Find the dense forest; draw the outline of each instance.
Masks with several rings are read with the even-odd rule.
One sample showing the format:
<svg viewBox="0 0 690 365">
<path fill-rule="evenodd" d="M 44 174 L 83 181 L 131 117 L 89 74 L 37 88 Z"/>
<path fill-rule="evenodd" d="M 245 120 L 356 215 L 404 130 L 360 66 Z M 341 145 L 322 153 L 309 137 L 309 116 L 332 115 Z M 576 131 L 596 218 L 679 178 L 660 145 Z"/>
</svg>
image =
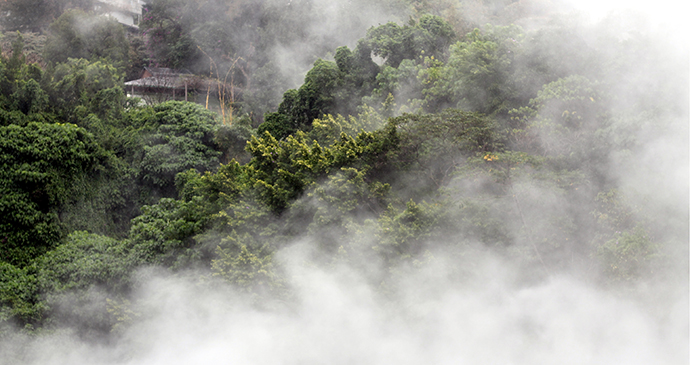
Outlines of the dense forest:
<svg viewBox="0 0 690 365">
<path fill-rule="evenodd" d="M 1 2 L 0 131 L 0 364 L 115 364 L 231 362 L 246 363 L 487 363 L 630 363 L 684 364 L 688 362 L 688 49 L 683 38 L 633 12 L 615 11 L 596 19 L 563 4 L 545 0 L 378 0 L 374 1 L 260 0 L 150 0 L 145 5 L 136 30 L 94 11 L 95 0 L 10 0 Z M 138 78 L 145 66 L 184 70 L 214 89 L 193 90 L 206 104 L 165 98 L 154 102 L 129 95 L 123 83 Z"/>
</svg>

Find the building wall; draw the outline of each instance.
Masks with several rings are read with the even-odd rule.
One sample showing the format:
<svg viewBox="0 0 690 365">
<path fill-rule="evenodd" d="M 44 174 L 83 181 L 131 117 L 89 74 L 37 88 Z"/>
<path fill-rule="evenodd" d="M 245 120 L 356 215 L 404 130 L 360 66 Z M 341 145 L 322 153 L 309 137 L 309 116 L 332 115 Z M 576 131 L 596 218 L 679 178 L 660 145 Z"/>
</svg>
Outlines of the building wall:
<svg viewBox="0 0 690 365">
<path fill-rule="evenodd" d="M 96 2 L 118 10 L 124 12 L 141 15 L 142 7 L 146 2 L 142 0 L 97 0 Z"/>
<path fill-rule="evenodd" d="M 146 2 L 143 0 L 97 0 L 95 6 L 98 11 L 106 15 L 112 16 L 115 19 L 122 24 L 133 27 L 138 27 L 142 13 L 142 7 Z"/>
</svg>

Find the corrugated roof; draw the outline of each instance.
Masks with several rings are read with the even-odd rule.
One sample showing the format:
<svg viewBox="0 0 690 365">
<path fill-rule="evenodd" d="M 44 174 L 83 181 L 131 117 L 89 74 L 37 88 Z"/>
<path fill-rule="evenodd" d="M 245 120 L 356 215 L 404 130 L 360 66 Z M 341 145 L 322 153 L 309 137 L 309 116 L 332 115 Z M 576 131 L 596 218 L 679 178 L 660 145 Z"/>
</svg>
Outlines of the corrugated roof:
<svg viewBox="0 0 690 365">
<path fill-rule="evenodd" d="M 143 87 L 152 88 L 184 88 L 187 79 L 194 76 L 193 74 L 168 68 L 161 68 L 147 67 L 146 69 L 152 76 L 130 81 L 125 83 L 125 86 Z"/>
</svg>

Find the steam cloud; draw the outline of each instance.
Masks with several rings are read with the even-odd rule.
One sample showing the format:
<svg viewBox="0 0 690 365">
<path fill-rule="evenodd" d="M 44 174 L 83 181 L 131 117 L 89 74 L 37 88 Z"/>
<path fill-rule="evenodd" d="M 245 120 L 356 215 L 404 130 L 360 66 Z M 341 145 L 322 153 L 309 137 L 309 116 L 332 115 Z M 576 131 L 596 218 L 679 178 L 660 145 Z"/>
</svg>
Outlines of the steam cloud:
<svg viewBox="0 0 690 365">
<path fill-rule="evenodd" d="M 363 278 L 346 268 L 324 270 L 314 265 L 288 265 L 299 300 L 278 309 L 256 309 L 249 298 L 218 283 L 210 290 L 189 279 L 149 273 L 140 291 L 140 318 L 111 346 L 88 344 L 68 336 L 56 336 L 22 345 L 33 364 L 244 364 L 351 364 L 362 363 L 385 364 L 524 364 L 547 363 L 570 364 L 683 364 L 687 351 L 687 307 L 683 301 L 664 303 L 666 316 L 656 317 L 637 301 L 600 290 L 568 277 L 554 277 L 536 284 L 517 283 L 511 264 L 485 253 L 464 262 L 445 262 L 438 258 L 425 270 L 415 270 L 401 276 L 393 301 L 383 296 Z M 449 275 L 457 265 L 471 265 L 479 270 L 459 281 Z M 283 262 L 305 263 L 299 249 L 293 248 Z"/>
</svg>

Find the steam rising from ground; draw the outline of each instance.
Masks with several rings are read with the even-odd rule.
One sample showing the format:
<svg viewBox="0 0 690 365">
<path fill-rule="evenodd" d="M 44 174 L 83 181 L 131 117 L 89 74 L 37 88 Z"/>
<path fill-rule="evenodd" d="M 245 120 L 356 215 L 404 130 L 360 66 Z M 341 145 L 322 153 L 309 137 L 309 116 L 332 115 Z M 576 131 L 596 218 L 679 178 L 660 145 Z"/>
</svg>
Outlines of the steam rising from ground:
<svg viewBox="0 0 690 365">
<path fill-rule="evenodd" d="M 302 41 L 291 40 L 290 44 L 278 44 L 273 47 L 271 56 L 273 63 L 279 70 L 281 77 L 288 80 L 290 87 L 299 87 L 303 81 L 304 75 L 311 67 L 317 58 L 330 58 L 325 52 L 333 52 L 335 48 L 344 45 L 354 49 L 358 40 L 363 37 L 369 27 L 385 24 L 390 21 L 403 22 L 408 21 L 400 12 L 386 6 L 387 1 L 377 2 L 358 0 L 341 1 L 321 0 L 307 1 L 293 0 L 284 2 L 276 1 L 270 2 L 279 9 L 284 7 L 284 11 L 291 11 L 291 7 L 307 4 L 309 24 L 305 27 Z"/>
<path fill-rule="evenodd" d="M 516 282 L 514 268 L 508 263 L 485 252 L 460 262 L 433 258 L 430 265 L 406 271 L 385 295 L 347 267 L 323 268 L 308 262 L 299 246 L 282 255 L 281 261 L 286 263 L 298 299 L 292 303 L 275 303 L 269 308 L 257 309 L 250 298 L 218 283 L 210 288 L 188 279 L 144 272 L 148 278 L 140 289 L 137 322 L 123 333 L 118 343 L 109 346 L 91 345 L 67 336 L 55 336 L 25 345 L 22 350 L 32 354 L 30 364 L 167 364 L 415 364 L 681 364 L 687 361 L 687 298 L 660 304 L 666 315 L 657 316 L 639 301 L 596 289 L 585 283 L 565 277 L 553 277 L 535 285 Z M 465 265 L 475 268 L 470 275 L 455 275 L 457 267 Z"/>
<path fill-rule="evenodd" d="M 645 17 L 655 27 L 671 30 L 678 32 L 677 36 L 681 36 L 687 38 L 687 32 L 688 28 L 684 13 L 683 5 L 673 0 L 664 0 L 651 2 L 642 0 L 563 0 L 563 2 L 582 12 L 586 13 L 595 21 L 600 20 L 608 15 L 612 12 L 633 12 Z"/>
</svg>

